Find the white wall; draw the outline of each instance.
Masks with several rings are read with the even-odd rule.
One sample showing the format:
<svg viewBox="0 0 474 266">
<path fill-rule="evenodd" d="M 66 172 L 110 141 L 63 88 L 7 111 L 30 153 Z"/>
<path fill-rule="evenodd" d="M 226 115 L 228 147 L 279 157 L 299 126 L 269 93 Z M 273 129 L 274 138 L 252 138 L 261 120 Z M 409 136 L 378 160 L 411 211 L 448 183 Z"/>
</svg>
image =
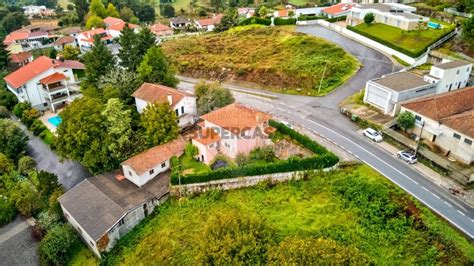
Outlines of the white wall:
<svg viewBox="0 0 474 266">
<path fill-rule="evenodd" d="M 467 86 L 472 68 L 471 64 L 466 66 L 462 66 L 457 68 L 449 69 L 440 69 L 433 65 L 430 71 L 430 75 L 440 78 L 440 80 L 437 86 L 437 93 L 447 92 L 463 88 Z"/>
<path fill-rule="evenodd" d="M 136 173 L 134 169 L 129 166 L 125 164 L 122 165 L 123 173 L 124 171 L 124 176 L 133 183 L 139 187 L 141 187 L 144 185 L 159 174 L 163 172 L 164 172 L 170 168 L 170 160 L 168 159 L 156 165 L 151 169 L 149 169 L 144 173 L 140 175 Z M 151 170 L 153 170 L 153 173 L 150 173 Z M 163 162 L 164 163 L 164 167 L 162 167 Z"/>
<path fill-rule="evenodd" d="M 177 103 L 174 108 L 174 111 L 178 110 L 177 115 L 179 119 L 178 127 L 182 128 L 194 123 L 197 118 L 197 109 L 196 98 L 192 96 L 185 96 L 182 100 Z M 149 103 L 141 99 L 135 98 L 136 107 L 138 112 L 142 113 L 148 104 Z M 184 112 L 182 112 L 182 107 L 184 107 Z"/>
</svg>

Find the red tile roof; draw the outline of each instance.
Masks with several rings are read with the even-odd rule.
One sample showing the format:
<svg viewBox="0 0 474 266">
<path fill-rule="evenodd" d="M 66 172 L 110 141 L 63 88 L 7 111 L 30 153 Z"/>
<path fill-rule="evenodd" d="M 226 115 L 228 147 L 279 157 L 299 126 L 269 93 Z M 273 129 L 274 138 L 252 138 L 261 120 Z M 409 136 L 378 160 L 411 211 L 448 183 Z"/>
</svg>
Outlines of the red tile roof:
<svg viewBox="0 0 474 266">
<path fill-rule="evenodd" d="M 31 57 L 32 57 L 32 54 L 29 52 L 22 52 L 15 54 L 11 54 L 10 57 L 11 62 L 16 63 L 21 63 L 25 61 Z"/>
<path fill-rule="evenodd" d="M 443 124 L 463 134 L 474 137 L 474 87 L 470 87 L 462 89 L 423 98 L 407 102 L 401 105 L 405 108 Z"/>
<path fill-rule="evenodd" d="M 139 175 L 147 172 L 163 162 L 169 159 L 174 156 L 179 156 L 184 153 L 185 141 L 181 137 L 177 137 L 179 138 L 169 142 L 149 149 L 141 153 L 130 158 L 122 163 L 122 165 L 128 165 Z"/>
<path fill-rule="evenodd" d="M 113 38 L 111 36 L 107 34 L 106 30 L 102 28 L 98 28 L 96 29 L 95 29 L 87 31 L 80 33 L 86 38 L 80 39 L 83 41 L 90 42 L 88 43 L 93 43 L 94 41 L 94 36 L 98 34 L 103 35 L 104 35 L 101 39 L 101 40 L 105 40 Z"/>
<path fill-rule="evenodd" d="M 55 72 L 55 73 L 52 74 L 44 78 L 39 80 L 40 83 L 46 85 L 58 82 L 66 79 L 66 76 L 64 74 Z"/>
<path fill-rule="evenodd" d="M 131 95 L 134 97 L 143 100 L 149 103 L 161 102 L 168 102 L 168 95 L 171 95 L 172 99 L 171 107 L 173 107 L 186 96 L 194 97 L 193 95 L 179 90 L 162 85 L 158 84 L 144 83 Z"/>
<path fill-rule="evenodd" d="M 59 38 L 53 43 L 56 45 L 62 45 L 66 44 L 73 43 L 75 42 L 75 38 L 70 36 L 64 36 Z"/>
<path fill-rule="evenodd" d="M 160 23 L 156 23 L 156 24 L 150 26 L 150 30 L 153 32 L 158 32 L 163 31 L 172 30 L 172 28 L 166 25 Z"/>
<path fill-rule="evenodd" d="M 71 60 L 65 60 L 64 62 L 51 59 L 45 56 L 41 56 L 30 63 L 7 75 L 4 79 L 8 84 L 14 88 L 18 88 L 27 82 L 35 77 L 51 68 L 56 67 L 54 68 L 64 67 L 62 68 L 84 69 L 84 65 L 79 62 Z"/>
<path fill-rule="evenodd" d="M 119 23 L 112 25 L 108 27 L 109 30 L 122 31 L 125 26 L 127 23 L 123 22 L 122 22 L 120 23 Z M 139 25 L 128 23 L 128 24 L 129 28 L 131 29 L 135 29 L 139 27 Z"/>
<path fill-rule="evenodd" d="M 224 14 L 219 14 L 211 18 L 200 19 L 196 21 L 199 23 L 199 25 L 204 26 L 215 25 L 220 23 L 222 19 L 223 15 Z"/>
<path fill-rule="evenodd" d="M 253 128 L 262 123 L 271 119 L 271 115 L 243 105 L 237 103 L 233 103 L 224 107 L 211 112 L 207 114 L 202 116 L 202 119 L 206 120 L 223 128 L 228 129 L 232 129 L 236 128 L 241 129 Z"/>
<path fill-rule="evenodd" d="M 29 36 L 29 32 L 21 30 L 16 31 L 12 32 L 6 36 L 3 42 L 5 45 L 9 45 L 14 42 L 18 40 L 23 40 L 28 38 Z"/>
<path fill-rule="evenodd" d="M 205 128 L 200 131 L 196 133 L 198 134 L 194 137 L 192 139 L 196 141 L 205 145 L 206 145 L 217 142 L 218 141 L 221 139 L 218 133 L 216 133 L 213 129 L 209 128 Z"/>
<path fill-rule="evenodd" d="M 333 15 L 337 15 L 348 11 L 354 6 L 354 4 L 342 3 L 325 8 L 326 9 L 322 9 L 322 12 Z"/>
<path fill-rule="evenodd" d="M 114 25 L 115 24 L 121 23 L 125 22 L 123 20 L 119 18 L 111 17 L 110 16 L 103 19 L 104 24 L 106 24 L 106 26 Z"/>
</svg>

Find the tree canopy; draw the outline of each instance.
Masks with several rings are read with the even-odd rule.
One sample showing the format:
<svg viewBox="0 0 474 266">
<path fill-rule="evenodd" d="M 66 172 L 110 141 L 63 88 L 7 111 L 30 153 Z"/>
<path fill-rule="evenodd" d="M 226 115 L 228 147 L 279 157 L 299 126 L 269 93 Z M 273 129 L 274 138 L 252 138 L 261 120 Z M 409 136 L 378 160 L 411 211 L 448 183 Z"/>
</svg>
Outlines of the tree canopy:
<svg viewBox="0 0 474 266">
<path fill-rule="evenodd" d="M 30 23 L 26 16 L 21 12 L 10 12 L 5 16 L 4 16 L 0 23 L 3 28 L 9 33 L 16 30 L 20 29 L 21 27 L 25 25 L 29 25 Z"/>
<path fill-rule="evenodd" d="M 364 22 L 367 24 L 371 24 L 375 19 L 374 14 L 372 13 L 367 13 L 364 17 Z"/>
<path fill-rule="evenodd" d="M 201 82 L 195 85 L 195 94 L 197 98 L 197 103 L 198 113 L 201 115 L 205 114 L 217 109 L 225 106 L 234 102 L 235 100 L 230 90 L 222 87 L 217 83 L 211 83 Z"/>
<path fill-rule="evenodd" d="M 119 42 L 121 46 L 118 56 L 121 60 L 121 65 L 126 68 L 130 70 L 135 71 L 139 65 L 145 55 L 149 49 L 155 45 L 156 39 L 154 35 L 149 28 L 145 28 L 141 29 L 137 34 L 131 29 L 125 26 L 119 39 Z"/>
<path fill-rule="evenodd" d="M 143 83 L 139 75 L 135 72 L 131 72 L 125 69 L 121 68 L 115 68 L 109 72 L 105 75 L 101 77 L 98 84 L 99 90 L 102 90 L 104 92 L 104 96 L 106 96 L 107 88 L 114 91 L 110 94 L 114 95 L 127 103 L 131 103 L 133 99 L 131 96 L 134 91 Z"/>
<path fill-rule="evenodd" d="M 148 104 L 141 116 L 141 124 L 144 129 L 144 136 L 146 139 L 148 147 L 151 147 L 165 143 L 176 138 L 179 132 L 179 128 L 177 122 L 177 118 L 175 112 L 171 108 L 167 102 L 161 103 Z"/>
<path fill-rule="evenodd" d="M 86 53 L 83 57 L 86 68 L 85 72 L 87 81 L 90 85 L 97 85 L 99 78 L 109 72 L 114 68 L 115 64 L 115 59 L 111 52 L 101 40 L 99 35 L 94 35 L 94 44 L 90 51 Z"/>
<path fill-rule="evenodd" d="M 397 124 L 404 129 L 405 132 L 409 129 L 413 128 L 415 125 L 415 117 L 411 112 L 405 111 L 403 112 L 401 112 L 397 117 Z"/>
<path fill-rule="evenodd" d="M 12 160 L 16 161 L 20 159 L 26 152 L 26 147 L 28 142 L 28 138 L 24 131 L 17 126 L 13 121 L 6 119 L 0 119 L 0 153 L 2 153 Z"/>
<path fill-rule="evenodd" d="M 138 68 L 138 72 L 144 82 L 159 83 L 168 86 L 173 87 L 177 85 L 178 81 L 174 76 L 175 72 L 171 68 L 167 60 L 160 47 L 154 46 L 147 51 L 143 59 Z"/>
</svg>

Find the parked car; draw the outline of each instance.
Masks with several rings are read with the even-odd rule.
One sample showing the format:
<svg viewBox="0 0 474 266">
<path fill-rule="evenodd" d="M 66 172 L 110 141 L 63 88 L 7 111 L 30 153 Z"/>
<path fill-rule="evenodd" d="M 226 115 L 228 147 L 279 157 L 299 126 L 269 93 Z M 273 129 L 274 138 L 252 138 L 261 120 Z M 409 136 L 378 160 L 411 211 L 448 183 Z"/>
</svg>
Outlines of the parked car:
<svg viewBox="0 0 474 266">
<path fill-rule="evenodd" d="M 375 142 L 381 142 L 383 139 L 382 135 L 378 132 L 375 130 L 371 128 L 367 128 L 363 131 L 363 135 Z"/>
<path fill-rule="evenodd" d="M 408 162 L 409 164 L 413 164 L 417 162 L 417 157 L 414 153 L 414 152 L 406 150 L 402 150 L 397 153 L 397 158 L 402 159 L 404 161 Z"/>
</svg>

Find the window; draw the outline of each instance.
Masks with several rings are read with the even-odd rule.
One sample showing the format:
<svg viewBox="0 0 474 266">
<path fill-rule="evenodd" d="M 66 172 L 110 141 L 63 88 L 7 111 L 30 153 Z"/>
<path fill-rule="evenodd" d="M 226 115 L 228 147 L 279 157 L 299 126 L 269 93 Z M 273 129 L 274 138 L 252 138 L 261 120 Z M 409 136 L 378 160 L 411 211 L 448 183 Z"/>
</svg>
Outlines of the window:
<svg viewBox="0 0 474 266">
<path fill-rule="evenodd" d="M 214 143 L 213 143 L 209 145 L 209 148 L 213 148 L 214 147 Z"/>
<path fill-rule="evenodd" d="M 465 138 L 464 141 L 464 143 L 468 145 L 472 145 L 472 140 L 471 139 Z"/>
<path fill-rule="evenodd" d="M 456 74 L 459 75 L 460 71 L 461 70 L 457 70 Z"/>
<path fill-rule="evenodd" d="M 118 226 L 120 226 L 124 224 L 124 219 L 123 218 L 118 222 Z"/>
<path fill-rule="evenodd" d="M 133 176 L 132 172 L 130 171 L 127 173 L 131 176 Z"/>
<path fill-rule="evenodd" d="M 179 109 L 175 109 L 176 116 L 180 115 L 179 114 Z"/>
<path fill-rule="evenodd" d="M 461 136 L 459 134 L 455 133 L 453 134 L 453 138 L 460 140 L 461 138 Z"/>
<path fill-rule="evenodd" d="M 415 114 L 415 119 L 416 123 L 422 123 L 422 118 L 420 116 L 416 115 Z"/>
<path fill-rule="evenodd" d="M 184 111 L 184 106 L 182 106 L 181 108 L 181 112 L 183 115 Z"/>
<path fill-rule="evenodd" d="M 166 162 L 163 162 L 161 165 L 162 168 L 166 167 Z"/>
<path fill-rule="evenodd" d="M 149 172 L 150 175 L 154 174 L 154 169 L 151 169 Z"/>
<path fill-rule="evenodd" d="M 470 68 L 467 68 L 467 71 L 465 72 L 469 73 L 470 72 Z"/>
</svg>

